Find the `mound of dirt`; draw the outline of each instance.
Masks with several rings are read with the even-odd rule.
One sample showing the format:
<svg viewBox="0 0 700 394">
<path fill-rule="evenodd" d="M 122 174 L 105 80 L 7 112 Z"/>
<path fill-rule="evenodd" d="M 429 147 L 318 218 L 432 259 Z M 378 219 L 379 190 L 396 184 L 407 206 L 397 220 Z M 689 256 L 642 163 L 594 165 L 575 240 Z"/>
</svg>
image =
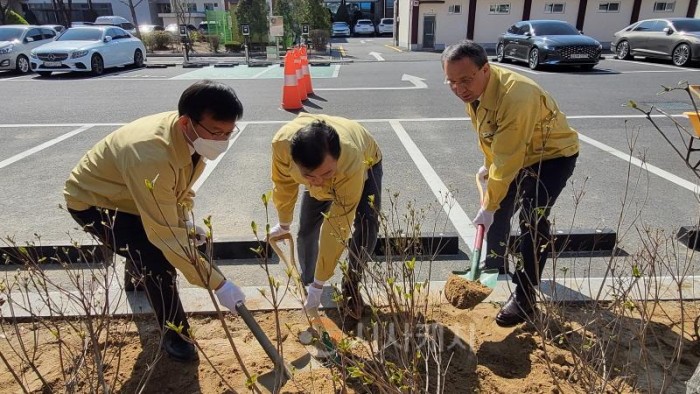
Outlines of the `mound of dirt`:
<svg viewBox="0 0 700 394">
<path fill-rule="evenodd" d="M 448 279 L 444 288 L 444 292 L 447 300 L 455 307 L 461 309 L 469 309 L 474 307 L 484 300 L 491 293 L 491 289 L 475 281 L 469 281 L 460 276 L 452 274 Z"/>
</svg>

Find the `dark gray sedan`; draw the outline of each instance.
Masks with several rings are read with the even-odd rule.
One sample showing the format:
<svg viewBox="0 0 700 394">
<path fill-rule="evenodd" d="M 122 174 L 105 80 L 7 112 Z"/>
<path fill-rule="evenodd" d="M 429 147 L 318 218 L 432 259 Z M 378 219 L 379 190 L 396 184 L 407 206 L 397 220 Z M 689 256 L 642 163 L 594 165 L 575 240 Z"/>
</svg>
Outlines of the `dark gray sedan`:
<svg viewBox="0 0 700 394">
<path fill-rule="evenodd" d="M 611 46 L 619 59 L 629 60 L 636 56 L 670 59 L 676 66 L 688 66 L 690 62 L 700 60 L 700 20 L 692 18 L 659 18 L 639 21 L 615 33 Z"/>
<path fill-rule="evenodd" d="M 584 35 L 573 26 L 567 22 L 555 20 L 530 20 L 518 22 L 508 28 L 506 32 L 499 37 L 497 47 L 497 60 L 501 62 L 514 60 L 527 62 L 529 67 L 534 70 L 543 65 L 571 65 L 578 66 L 589 71 L 598 63 L 602 48 L 601 44 L 593 38 Z"/>
</svg>

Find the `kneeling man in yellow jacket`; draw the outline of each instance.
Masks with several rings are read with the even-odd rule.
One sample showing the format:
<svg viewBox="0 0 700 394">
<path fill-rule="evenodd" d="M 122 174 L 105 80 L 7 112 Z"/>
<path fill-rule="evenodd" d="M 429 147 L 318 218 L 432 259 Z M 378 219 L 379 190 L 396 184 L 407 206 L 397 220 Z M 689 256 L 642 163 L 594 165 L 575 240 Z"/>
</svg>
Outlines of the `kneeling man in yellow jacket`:
<svg viewBox="0 0 700 394">
<path fill-rule="evenodd" d="M 128 278 L 126 287 L 144 288 L 162 329 L 168 322 L 183 327 L 182 332 L 187 335 L 189 327 L 176 286 L 176 268 L 181 271 L 190 283 L 215 290 L 220 303 L 235 313 L 236 304 L 245 300 L 242 290 L 196 253 L 192 255 L 186 252 L 190 237 L 196 237 L 202 244 L 208 234 L 190 221 L 194 200 L 192 186 L 203 172 L 208 160 L 213 160 L 228 149 L 229 139 L 237 129 L 235 124 L 243 114 L 243 108 L 233 89 L 227 85 L 205 80 L 196 83 L 186 89 L 180 98 L 177 111 L 162 113 L 141 118 L 114 131 L 89 150 L 72 171 L 65 185 L 64 194 L 69 212 L 77 222 L 115 252 L 127 258 L 127 277 L 133 277 L 137 282 L 132 284 Z M 178 361 L 192 361 L 198 359 L 195 347 L 172 330 L 166 330 L 162 345 L 170 357 Z M 153 185 L 147 188 L 147 180 Z"/>
<path fill-rule="evenodd" d="M 278 131 L 272 140 L 272 166 L 273 198 L 278 214 L 279 222 L 270 232 L 271 238 L 288 233 L 293 219 L 294 210 L 300 184 L 305 187 L 302 197 L 298 239 L 298 252 L 301 269 L 302 282 L 308 286 L 308 298 L 304 308 L 311 313 L 315 312 L 319 306 L 323 286 L 332 276 L 353 227 L 348 249 L 348 275 L 343 277 L 342 290 L 347 313 L 352 317 L 359 318 L 364 305 L 359 290 L 363 267 L 376 245 L 378 229 L 378 213 L 381 207 L 382 171 L 381 152 L 375 140 L 363 126 L 349 119 L 324 115 L 301 114 Z"/>
</svg>

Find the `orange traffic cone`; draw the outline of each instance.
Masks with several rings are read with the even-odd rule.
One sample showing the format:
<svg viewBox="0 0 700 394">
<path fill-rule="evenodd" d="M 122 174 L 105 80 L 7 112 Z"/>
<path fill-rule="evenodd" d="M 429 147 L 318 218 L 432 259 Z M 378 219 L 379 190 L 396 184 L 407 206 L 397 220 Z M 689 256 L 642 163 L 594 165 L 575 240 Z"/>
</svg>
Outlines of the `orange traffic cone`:
<svg viewBox="0 0 700 394">
<path fill-rule="evenodd" d="M 306 47 L 302 47 L 302 70 L 307 94 L 310 95 L 314 93 L 313 91 L 312 82 L 307 55 Z"/>
<path fill-rule="evenodd" d="M 299 88 L 297 82 L 296 70 L 294 62 L 294 56 L 291 50 L 285 55 L 284 66 L 284 83 L 282 95 L 282 108 L 286 110 L 297 110 L 303 108 L 299 93 Z"/>
<path fill-rule="evenodd" d="M 303 101 L 308 100 L 307 91 L 303 81 L 303 73 L 301 65 L 301 48 L 295 48 L 294 52 L 294 61 L 296 73 L 297 82 L 298 86 L 300 99 Z"/>
</svg>

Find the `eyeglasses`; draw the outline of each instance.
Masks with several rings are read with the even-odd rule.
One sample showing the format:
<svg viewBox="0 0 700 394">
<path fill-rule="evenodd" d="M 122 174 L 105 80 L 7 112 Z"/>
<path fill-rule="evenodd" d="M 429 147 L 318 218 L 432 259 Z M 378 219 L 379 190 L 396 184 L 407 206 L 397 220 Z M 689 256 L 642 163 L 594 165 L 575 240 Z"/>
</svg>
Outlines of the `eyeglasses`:
<svg viewBox="0 0 700 394">
<path fill-rule="evenodd" d="M 234 125 L 234 127 L 231 131 L 227 132 L 213 132 L 201 123 L 199 122 L 194 122 L 197 124 L 207 131 L 210 134 L 214 136 L 221 137 L 227 137 L 227 138 L 234 134 L 236 134 L 241 131 L 240 130 L 237 125 Z"/>
<path fill-rule="evenodd" d="M 451 81 L 447 79 L 444 80 L 444 84 L 448 85 L 452 88 L 459 86 L 460 87 L 464 88 L 469 86 L 474 82 L 476 78 L 475 78 L 480 71 L 482 71 L 483 67 L 477 70 L 469 77 L 463 78 L 458 81 Z"/>
</svg>

